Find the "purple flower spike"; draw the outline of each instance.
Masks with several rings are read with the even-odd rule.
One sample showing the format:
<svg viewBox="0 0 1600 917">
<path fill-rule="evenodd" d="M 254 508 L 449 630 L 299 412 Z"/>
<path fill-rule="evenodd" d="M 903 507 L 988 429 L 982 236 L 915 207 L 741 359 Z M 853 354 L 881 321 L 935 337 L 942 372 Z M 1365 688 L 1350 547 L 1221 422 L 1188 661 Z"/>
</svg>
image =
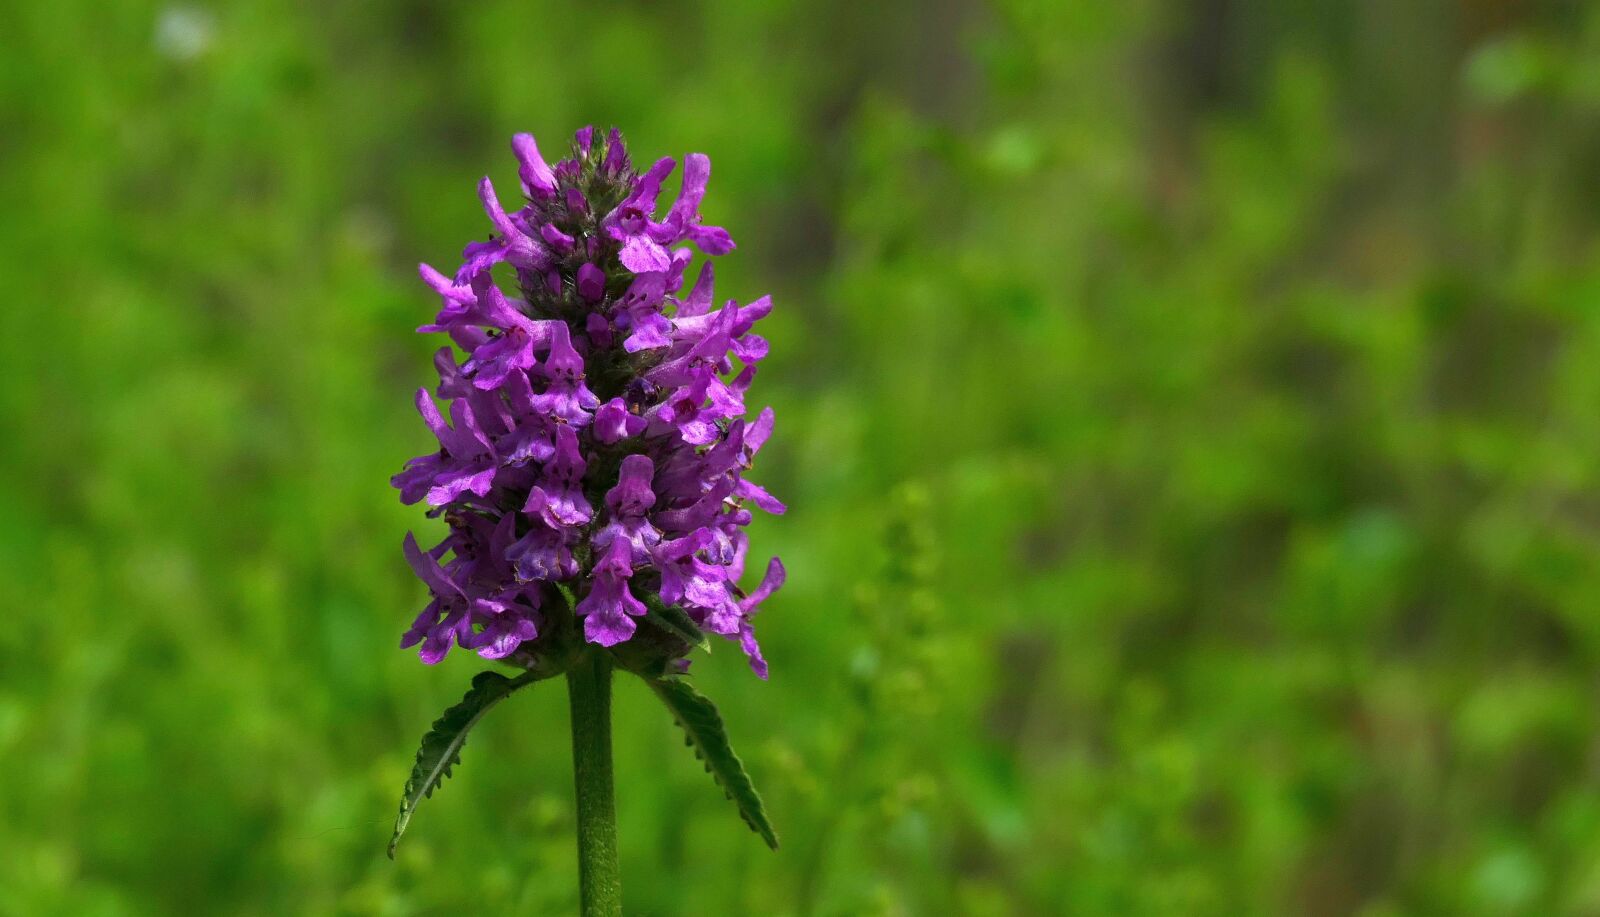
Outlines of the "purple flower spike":
<svg viewBox="0 0 1600 917">
<path fill-rule="evenodd" d="M 521 665 L 570 657 L 570 640 L 658 654 L 665 670 L 682 671 L 687 648 L 635 620 L 647 614 L 646 598 L 680 608 L 704 630 L 738 642 L 759 677 L 768 676 L 751 619 L 783 582 L 785 568 L 774 558 L 751 592 L 740 589 L 754 511 L 783 513 L 783 503 L 745 476 L 773 428 L 770 408 L 747 420 L 745 398 L 768 343 L 752 329 L 772 308 L 768 298 L 716 307 L 710 259 L 688 275 L 696 254 L 719 256 L 734 248 L 727 231 L 700 223 L 711 163 L 702 153 L 686 155 L 678 195 L 664 214 L 657 213 L 664 185 L 678 162 L 666 156 L 638 174 L 618 132 L 578 131 L 569 158 L 548 163 L 529 133 L 511 139 L 524 205 L 508 213 L 487 177 L 478 188 L 493 234 L 467 246 L 454 276 L 421 264 L 419 274 L 440 300 L 435 319 L 418 330 L 447 335 L 450 344 L 436 353 L 437 389 L 418 391 L 415 404 L 437 445 L 392 477 L 404 503 L 426 503 L 449 531 L 428 551 L 407 535 L 404 556 L 431 596 L 401 640 L 431 665 L 456 647 Z M 514 270 L 518 289 L 503 292 L 491 273 L 502 262 Z"/>
</svg>

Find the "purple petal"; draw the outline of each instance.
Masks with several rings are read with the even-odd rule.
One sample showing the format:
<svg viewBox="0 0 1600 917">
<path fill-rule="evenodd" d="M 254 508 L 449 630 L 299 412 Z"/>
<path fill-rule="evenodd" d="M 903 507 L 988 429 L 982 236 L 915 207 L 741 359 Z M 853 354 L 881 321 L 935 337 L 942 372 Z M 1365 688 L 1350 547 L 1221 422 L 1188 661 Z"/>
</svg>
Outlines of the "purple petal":
<svg viewBox="0 0 1600 917">
<path fill-rule="evenodd" d="M 640 178 L 635 190 L 628 200 L 647 214 L 653 212 L 664 180 L 668 177 L 677 164 L 673 157 L 667 156 L 656 161 Z"/>
<path fill-rule="evenodd" d="M 669 213 L 668 222 L 673 223 L 680 227 L 686 227 L 698 221 L 698 209 L 704 197 L 710 173 L 710 160 L 706 155 L 699 153 L 690 153 L 685 158 L 683 174 L 680 193 Z"/>
<path fill-rule="evenodd" d="M 731 252 L 736 246 L 728 232 L 720 227 L 695 226 L 689 229 L 688 236 L 698 247 L 708 255 L 717 256 Z"/>
<path fill-rule="evenodd" d="M 786 570 L 778 557 L 772 557 L 762 580 L 755 590 L 740 602 L 740 606 L 746 615 L 752 614 L 760 605 L 783 585 L 786 580 Z"/>
<path fill-rule="evenodd" d="M 786 511 L 786 506 L 780 501 L 770 495 L 765 489 L 754 483 L 746 480 L 741 480 L 735 488 L 735 495 L 750 502 L 764 511 L 776 515 L 783 515 Z"/>
<path fill-rule="evenodd" d="M 672 265 L 670 255 L 662 245 L 642 235 L 634 235 L 627 238 L 619 253 L 619 258 L 624 267 L 635 273 L 664 272 Z"/>
<path fill-rule="evenodd" d="M 592 344 L 596 347 L 607 349 L 611 347 L 614 340 L 611 324 L 604 315 L 598 312 L 592 312 L 586 317 L 585 330 Z"/>
<path fill-rule="evenodd" d="M 671 323 L 663 316 L 655 312 L 644 312 L 633 317 L 633 333 L 624 341 L 624 350 L 630 353 L 636 353 L 643 350 L 667 347 L 672 343 L 666 334 L 671 328 Z"/>
<path fill-rule="evenodd" d="M 645 419 L 629 412 L 623 399 L 618 397 L 600 406 L 594 416 L 594 437 L 603 444 L 611 444 L 628 437 L 637 435 L 646 425 Z"/>
<path fill-rule="evenodd" d="M 651 482 L 654 472 L 654 463 L 647 455 L 633 454 L 625 457 L 621 464 L 618 484 L 608 490 L 605 496 L 606 504 L 615 516 L 642 516 L 654 505 L 656 497 L 651 488 Z"/>
<path fill-rule="evenodd" d="M 584 626 L 585 638 L 588 642 L 607 647 L 623 642 L 630 638 L 636 630 L 636 623 L 624 613 L 612 607 L 607 607 L 591 613 L 585 620 Z"/>
<path fill-rule="evenodd" d="M 541 237 L 554 248 L 562 252 L 568 252 L 572 250 L 574 243 L 574 238 L 553 225 L 547 223 L 540 227 Z"/>
<path fill-rule="evenodd" d="M 526 133 L 517 133 L 512 139 L 512 147 L 514 154 L 519 161 L 519 174 L 524 192 L 531 197 L 536 196 L 548 196 L 554 193 L 557 187 L 554 175 L 540 153 L 533 135 Z"/>
<path fill-rule="evenodd" d="M 605 160 L 603 164 L 603 170 L 615 174 L 628 168 L 629 164 L 628 156 L 619 130 L 612 128 L 608 134 L 608 142 Z"/>
<path fill-rule="evenodd" d="M 714 277 L 713 266 L 710 261 L 705 261 L 694 285 L 686 299 L 677 312 L 678 317 L 683 318 L 703 315 L 709 311 L 713 300 Z"/>
<path fill-rule="evenodd" d="M 598 302 L 604 297 L 606 280 L 604 272 L 594 264 L 586 262 L 577 270 L 576 280 L 578 292 L 582 298 L 589 302 Z"/>
<path fill-rule="evenodd" d="M 415 404 L 425 423 L 444 449 L 449 450 L 455 441 L 455 434 L 445 422 L 427 389 L 419 388 L 415 396 Z"/>
<path fill-rule="evenodd" d="M 498 232 L 506 239 L 523 235 L 510 220 L 500 204 L 489 177 L 484 175 L 479 184 L 479 196 L 485 211 Z"/>
<path fill-rule="evenodd" d="M 750 623 L 746 622 L 741 625 L 739 633 L 741 647 L 747 656 L 752 669 L 758 677 L 764 680 L 768 679 L 769 673 L 768 665 L 761 652 Z"/>
<path fill-rule="evenodd" d="M 413 534 L 408 532 L 403 542 L 403 552 L 406 560 L 416 574 L 437 596 L 463 596 L 462 589 L 448 577 L 433 558 L 422 552 Z"/>
</svg>

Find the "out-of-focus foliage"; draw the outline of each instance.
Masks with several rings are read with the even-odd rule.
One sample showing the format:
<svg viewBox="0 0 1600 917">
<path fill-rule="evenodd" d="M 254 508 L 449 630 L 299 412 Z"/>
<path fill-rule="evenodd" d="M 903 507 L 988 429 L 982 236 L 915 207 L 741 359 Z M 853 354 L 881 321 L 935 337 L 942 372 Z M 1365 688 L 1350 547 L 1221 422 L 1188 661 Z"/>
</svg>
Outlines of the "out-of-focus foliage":
<svg viewBox="0 0 1600 917">
<path fill-rule="evenodd" d="M 412 272 L 487 230 L 471 191 L 484 170 L 510 182 L 512 131 L 554 138 L 587 121 L 623 126 L 641 157 L 703 149 L 716 163 L 706 216 L 742 243 L 717 280 L 727 296 L 777 295 L 772 354 L 754 390 L 781 418 L 758 475 L 792 507 L 753 533 L 791 572 L 759 623 L 774 678 L 759 685 L 730 646 L 696 662 L 697 683 L 718 702 L 785 843 L 773 855 L 739 821 L 642 684 L 618 684 L 617 762 L 626 902 L 638 914 L 1594 914 L 1600 906 L 1600 7 L 1576 2 L 836 2 L 350 4 L 18 2 L 0 8 L 0 507 L 0 761 L 0 914 L 570 913 L 576 890 L 565 700 L 559 688 L 519 693 L 479 726 L 457 775 L 414 822 L 395 864 L 383 849 L 417 738 L 480 669 L 465 652 L 430 670 L 394 644 L 423 597 L 398 552 L 404 531 L 429 524 L 397 502 L 386 477 L 427 444 L 407 394 L 429 380 L 429 342 L 410 333 L 437 305 Z"/>
</svg>

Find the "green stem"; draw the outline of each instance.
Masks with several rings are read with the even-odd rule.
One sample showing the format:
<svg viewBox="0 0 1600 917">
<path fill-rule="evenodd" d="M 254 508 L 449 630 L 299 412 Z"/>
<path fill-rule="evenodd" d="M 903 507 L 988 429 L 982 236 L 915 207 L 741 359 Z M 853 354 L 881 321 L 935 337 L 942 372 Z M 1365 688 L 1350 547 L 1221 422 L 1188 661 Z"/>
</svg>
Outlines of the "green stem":
<svg viewBox="0 0 1600 917">
<path fill-rule="evenodd" d="M 610 708 L 612 667 L 608 655 L 603 650 L 591 650 L 567 672 L 569 691 L 577 813 L 577 831 L 581 912 L 584 917 L 616 917 L 622 913 L 612 765 Z"/>
</svg>

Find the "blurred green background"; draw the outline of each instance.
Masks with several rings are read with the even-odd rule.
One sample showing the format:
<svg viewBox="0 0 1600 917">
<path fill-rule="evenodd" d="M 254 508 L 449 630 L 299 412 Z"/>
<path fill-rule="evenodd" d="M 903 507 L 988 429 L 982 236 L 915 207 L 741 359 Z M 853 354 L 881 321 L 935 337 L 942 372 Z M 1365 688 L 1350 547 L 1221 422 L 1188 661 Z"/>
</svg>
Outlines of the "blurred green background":
<svg viewBox="0 0 1600 917">
<path fill-rule="evenodd" d="M 488 231 L 472 190 L 479 175 L 514 182 L 509 135 L 531 129 L 553 150 L 581 123 L 622 126 L 641 160 L 700 149 L 716 164 L 705 213 L 741 243 L 717 268 L 724 296 L 776 295 L 772 353 L 751 396 L 781 418 L 758 474 L 792 509 L 755 527 L 756 551 L 784 556 L 791 578 L 759 622 L 774 677 L 760 684 L 730 645 L 697 663 L 698 680 L 720 704 L 785 841 L 776 856 L 745 830 L 641 685 L 618 684 L 619 801 L 627 910 L 649 915 L 1066 914 L 1600 914 L 1600 60 L 1600 6 L 1575 2 L 1223 0 L 1192 2 L 824 2 L 341 4 L 263 0 L 211 5 L 62 2 L 0 6 L 0 508 L 0 762 L 0 914 L 570 914 L 576 890 L 565 691 L 541 684 L 498 709 L 474 735 L 457 775 L 419 814 L 394 864 L 382 852 L 418 736 L 483 665 L 462 651 L 430 669 L 395 644 L 424 596 L 398 549 L 421 513 L 399 505 L 387 477 L 428 444 L 409 394 L 431 379 L 429 340 L 411 333 L 438 305 L 413 272 Z"/>
</svg>

